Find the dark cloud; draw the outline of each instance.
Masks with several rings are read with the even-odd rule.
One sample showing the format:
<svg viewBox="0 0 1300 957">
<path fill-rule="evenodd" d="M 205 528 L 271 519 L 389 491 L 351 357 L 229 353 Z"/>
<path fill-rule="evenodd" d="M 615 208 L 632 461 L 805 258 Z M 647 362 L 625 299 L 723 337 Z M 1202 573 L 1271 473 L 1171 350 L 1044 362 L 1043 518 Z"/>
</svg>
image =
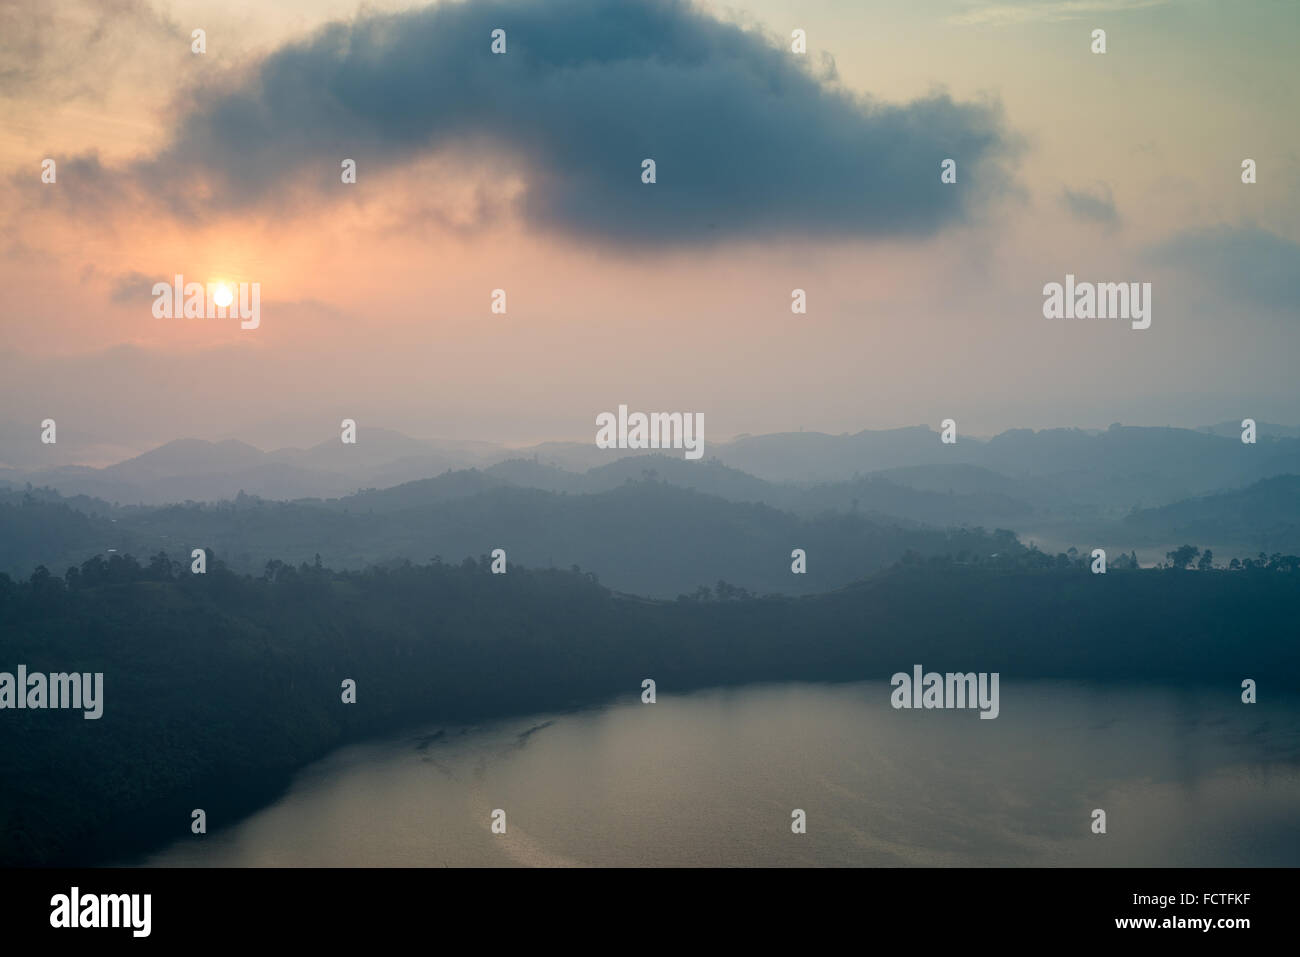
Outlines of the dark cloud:
<svg viewBox="0 0 1300 957">
<path fill-rule="evenodd" d="M 1211 289 L 1217 296 L 1230 303 L 1300 315 L 1300 291 L 1297 287 L 1300 275 L 1300 244 L 1254 226 L 1235 227 L 1219 226 L 1185 232 L 1151 248 L 1148 256 L 1154 264 L 1175 269 L 1187 277 L 1188 282 Z"/>
<path fill-rule="evenodd" d="M 116 277 L 110 295 L 110 301 L 117 303 L 128 303 L 132 302 L 151 303 L 153 298 L 152 289 L 155 282 L 166 281 L 171 277 L 151 277 L 139 272 L 133 272 Z"/>
<path fill-rule="evenodd" d="M 1063 189 L 1062 202 L 1075 218 L 1083 221 L 1113 226 L 1118 224 L 1119 218 L 1110 188 L 1105 184 L 1099 184 L 1095 189 L 1072 190 L 1068 187 Z"/>
<path fill-rule="evenodd" d="M 807 59 L 755 32 L 713 18 L 679 0 L 491 0 L 448 4 L 395 15 L 367 15 L 270 54 L 238 87 L 197 93 L 163 152 L 133 168 L 133 179 L 182 214 L 284 201 L 293 190 L 361 189 L 366 178 L 430 153 L 507 157 L 526 183 L 517 210 L 534 227 L 603 241 L 664 242 L 788 233 L 818 236 L 924 236 L 970 217 L 978 206 L 1006 194 L 1017 146 L 994 103 L 957 103 L 941 92 L 904 105 L 888 105 L 850 94 L 807 66 Z M 339 184 L 340 160 L 353 157 L 359 163 L 359 186 Z M 949 156 L 958 162 L 958 185 L 941 185 L 939 165 Z M 642 158 L 654 158 L 658 183 L 645 186 L 640 179 Z M 508 53 L 490 53 L 490 31 L 507 30 Z"/>
</svg>

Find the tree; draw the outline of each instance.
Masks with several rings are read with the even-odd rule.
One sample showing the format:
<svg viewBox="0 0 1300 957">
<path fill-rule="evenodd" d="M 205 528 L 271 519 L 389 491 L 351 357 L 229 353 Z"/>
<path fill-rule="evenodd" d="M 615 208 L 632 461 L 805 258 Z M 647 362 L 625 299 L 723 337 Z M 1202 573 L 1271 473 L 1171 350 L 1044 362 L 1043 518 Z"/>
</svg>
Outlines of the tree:
<svg viewBox="0 0 1300 957">
<path fill-rule="evenodd" d="M 1166 553 L 1166 557 L 1173 568 L 1184 569 L 1200 555 L 1200 550 L 1196 546 L 1188 545 L 1183 545 L 1173 551 Z"/>
<path fill-rule="evenodd" d="M 1198 571 L 1206 571 L 1213 568 L 1213 559 L 1212 550 L 1206 548 L 1197 564 Z"/>
<path fill-rule="evenodd" d="M 160 551 L 151 558 L 149 566 L 149 573 L 153 580 L 160 581 L 164 581 L 172 578 L 172 564 L 167 555 L 164 551 Z"/>
</svg>

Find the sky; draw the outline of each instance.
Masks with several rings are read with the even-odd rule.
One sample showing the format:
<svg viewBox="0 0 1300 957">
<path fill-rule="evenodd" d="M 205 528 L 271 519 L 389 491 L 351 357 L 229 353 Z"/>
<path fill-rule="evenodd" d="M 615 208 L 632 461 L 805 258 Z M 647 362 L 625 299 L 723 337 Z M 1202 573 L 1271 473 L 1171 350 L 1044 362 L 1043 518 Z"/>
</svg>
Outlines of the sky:
<svg viewBox="0 0 1300 957">
<path fill-rule="evenodd" d="M 471 0 L 461 3 L 9 1 L 0 17 L 0 441 L 36 441 L 43 418 L 104 460 L 180 437 L 239 438 L 264 448 L 312 444 L 338 434 L 341 418 L 429 437 L 525 444 L 551 439 L 592 441 L 596 414 L 617 408 L 704 413 L 710 438 L 805 428 L 833 433 L 955 421 L 966 435 L 1024 427 L 1300 422 L 1294 367 L 1300 351 L 1300 133 L 1295 122 L 1300 5 L 1289 0 L 930 0 L 691 3 L 650 0 Z M 1151 282 L 1152 324 L 1043 318 L 1043 287 L 1070 274 L 1085 282 Z M 193 282 L 259 283 L 261 322 L 154 316 L 153 284 L 179 275 Z M 807 314 L 791 312 L 792 289 L 806 290 Z M 506 314 L 490 311 L 494 289 L 506 290 Z M 956 159 L 956 183 L 940 181 L 945 158 Z M 642 159 L 656 160 L 655 183 L 642 183 Z M 356 183 L 342 183 L 342 160 L 356 161 Z M 805 30 L 807 53 L 792 52 L 792 30 Z M 1092 53 L 1094 29 L 1106 30 L 1106 53 Z M 1256 183 L 1241 182 L 1245 158 L 1256 161 Z M 496 28 L 505 30 L 506 53 L 491 53 Z M 43 160 L 55 160 L 56 182 L 42 182 Z M 196 28 L 205 30 L 205 53 L 191 50 Z"/>
</svg>

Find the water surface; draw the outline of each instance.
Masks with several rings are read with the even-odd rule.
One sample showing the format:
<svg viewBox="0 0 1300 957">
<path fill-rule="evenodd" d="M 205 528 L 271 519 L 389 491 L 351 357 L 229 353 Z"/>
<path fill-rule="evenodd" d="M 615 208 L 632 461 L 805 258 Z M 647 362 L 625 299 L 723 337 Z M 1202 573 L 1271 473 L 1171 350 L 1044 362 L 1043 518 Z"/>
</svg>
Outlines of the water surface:
<svg viewBox="0 0 1300 957">
<path fill-rule="evenodd" d="M 567 714 L 544 714 L 470 727 L 431 727 L 340 750 L 304 770 L 276 803 L 231 826 L 180 840 L 145 863 L 171 866 L 850 865 L 1016 866 L 1020 865 L 1295 866 L 1300 857 L 1300 696 L 1244 706 L 1235 687 L 1187 690 L 1039 682 L 1001 684 L 1001 715 L 981 721 L 975 711 L 894 711 L 886 680 L 839 685 L 783 684 L 708 691 L 641 704 L 637 693 L 624 702 Z M 1092 809 L 1107 811 L 1107 834 L 1091 833 Z M 791 812 L 806 811 L 807 834 L 791 833 Z M 490 832 L 491 813 L 506 811 L 507 834 Z"/>
</svg>

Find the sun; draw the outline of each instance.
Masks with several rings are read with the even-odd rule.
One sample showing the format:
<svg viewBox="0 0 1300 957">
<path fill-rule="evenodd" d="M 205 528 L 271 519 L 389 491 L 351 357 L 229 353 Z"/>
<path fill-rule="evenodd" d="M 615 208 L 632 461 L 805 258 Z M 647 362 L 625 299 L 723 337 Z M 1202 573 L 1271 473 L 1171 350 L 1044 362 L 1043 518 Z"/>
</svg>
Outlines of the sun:
<svg viewBox="0 0 1300 957">
<path fill-rule="evenodd" d="M 213 294 L 213 301 L 218 307 L 225 308 L 229 306 L 233 300 L 233 295 L 229 287 L 223 283 L 218 283 Z"/>
</svg>

